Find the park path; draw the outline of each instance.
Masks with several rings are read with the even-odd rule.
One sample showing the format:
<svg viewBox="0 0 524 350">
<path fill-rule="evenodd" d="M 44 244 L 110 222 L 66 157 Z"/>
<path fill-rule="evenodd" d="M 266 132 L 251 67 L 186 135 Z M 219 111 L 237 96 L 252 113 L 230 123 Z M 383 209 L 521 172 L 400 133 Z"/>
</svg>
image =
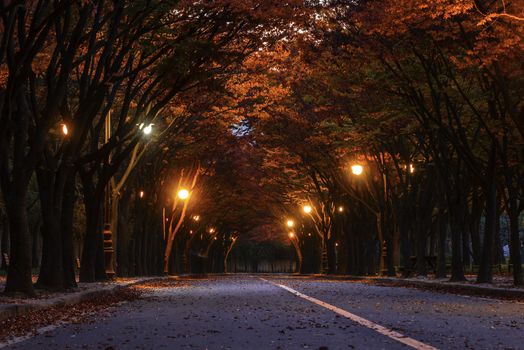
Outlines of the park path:
<svg viewBox="0 0 524 350">
<path fill-rule="evenodd" d="M 86 323 L 65 325 L 7 347 L 15 349 L 293 349 L 524 349 L 524 304 L 512 301 L 502 301 L 436 293 L 414 289 L 376 286 L 352 282 L 293 278 L 284 276 L 257 276 L 232 275 L 210 277 L 199 279 L 179 279 L 148 289 L 141 300 L 117 306 L 104 315 L 98 315 Z"/>
</svg>

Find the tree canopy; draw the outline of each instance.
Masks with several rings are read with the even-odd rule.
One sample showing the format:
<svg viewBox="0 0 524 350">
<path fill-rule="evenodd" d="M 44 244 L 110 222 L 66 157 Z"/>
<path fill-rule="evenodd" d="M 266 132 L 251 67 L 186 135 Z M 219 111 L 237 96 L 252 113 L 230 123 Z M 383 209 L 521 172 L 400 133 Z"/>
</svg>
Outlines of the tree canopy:
<svg viewBox="0 0 524 350">
<path fill-rule="evenodd" d="M 206 260 L 210 270 L 226 269 L 228 257 L 238 238 L 292 248 L 300 258 L 318 260 L 319 272 L 361 274 L 429 273 L 431 257 L 436 257 L 435 275 L 443 277 L 449 272 L 452 280 L 463 280 L 474 265 L 478 282 L 491 282 L 494 265 L 503 263 L 502 245 L 509 245 L 514 284 L 522 284 L 522 212 L 524 208 L 524 70 L 524 4 L 501 1 L 270 1 L 265 0 L 175 1 L 5 1 L 0 4 L 0 177 L 3 215 L 8 218 L 11 256 L 6 291 L 33 294 L 31 275 L 33 235 L 29 216 L 41 216 L 42 249 L 37 287 L 62 289 L 76 286 L 74 259 L 80 259 L 80 280 L 89 282 L 105 278 L 113 267 L 119 275 L 188 271 L 192 254 Z M 33 197 L 38 200 L 39 215 L 27 210 Z M 501 232 L 500 221 L 506 217 L 509 223 L 508 233 Z M 78 215 L 86 218 L 79 226 Z"/>
</svg>

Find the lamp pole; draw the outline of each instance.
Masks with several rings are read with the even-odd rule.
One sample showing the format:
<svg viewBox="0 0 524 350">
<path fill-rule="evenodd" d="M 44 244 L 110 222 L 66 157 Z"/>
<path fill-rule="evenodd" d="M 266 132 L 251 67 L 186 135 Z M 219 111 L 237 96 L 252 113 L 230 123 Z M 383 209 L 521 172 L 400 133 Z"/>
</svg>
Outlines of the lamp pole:
<svg viewBox="0 0 524 350">
<path fill-rule="evenodd" d="M 296 268 L 296 272 L 300 274 L 302 271 L 303 258 L 298 239 L 297 235 L 292 231 L 288 232 L 288 236 L 294 247 L 296 252 L 298 263 Z"/>
<path fill-rule="evenodd" d="M 328 243 L 328 239 L 330 235 L 328 225 L 325 218 L 320 216 L 315 208 L 308 204 L 307 204 L 302 207 L 303 212 L 308 215 L 311 219 L 315 228 L 321 239 L 321 249 L 320 272 L 322 274 L 327 274 L 329 271 L 329 265 Z M 322 229 L 318 229 L 318 225 L 322 225 Z M 315 220 L 314 213 L 318 221 Z"/>
<path fill-rule="evenodd" d="M 114 255 L 113 238 L 111 228 L 111 189 L 112 191 L 111 181 L 108 181 L 105 189 L 104 202 L 104 214 L 103 243 L 104 250 L 105 268 L 105 272 L 108 278 L 113 278 L 115 275 L 113 264 L 113 253 Z M 111 112 L 109 112 L 105 120 L 105 143 L 108 143 L 111 136 Z M 111 160 L 111 156 L 109 152 L 108 157 L 108 164 Z"/>
<path fill-rule="evenodd" d="M 383 219 L 384 221 L 383 213 L 380 208 L 382 206 L 379 200 L 377 200 L 379 208 L 373 211 L 376 216 L 376 223 L 375 223 L 377 232 L 380 250 L 379 253 L 379 275 L 385 275 L 387 271 L 385 263 L 388 254 L 387 249 L 386 243 L 384 239 L 382 230 L 383 226 Z M 359 164 L 355 164 L 351 166 L 351 172 L 358 177 L 364 174 L 364 167 Z M 382 174 L 382 179 L 384 208 L 386 207 L 387 203 L 387 184 L 385 174 Z M 369 193 L 373 196 L 373 193 L 371 189 L 367 177 L 364 180 Z"/>
</svg>

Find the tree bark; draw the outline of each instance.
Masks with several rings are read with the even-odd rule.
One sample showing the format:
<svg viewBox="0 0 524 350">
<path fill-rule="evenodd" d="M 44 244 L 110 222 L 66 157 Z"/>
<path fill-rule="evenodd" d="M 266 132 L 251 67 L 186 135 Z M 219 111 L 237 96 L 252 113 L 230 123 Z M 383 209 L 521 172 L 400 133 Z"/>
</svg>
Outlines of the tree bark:
<svg viewBox="0 0 524 350">
<path fill-rule="evenodd" d="M 85 235 L 81 261 L 80 278 L 80 282 L 94 282 L 98 280 L 104 280 L 108 278 L 105 275 L 103 248 L 103 242 L 100 223 L 101 205 L 101 199 L 97 196 L 84 193 L 85 206 L 86 210 L 86 231 Z"/>
<path fill-rule="evenodd" d="M 508 196 L 509 194 L 509 209 L 510 231 L 510 261 L 513 267 L 513 277 L 514 285 L 519 286 L 524 284 L 523 280 L 523 276 L 521 260 L 521 243 L 519 235 L 519 214 L 517 208 L 517 199 L 516 193 L 510 190 Z"/>
<path fill-rule="evenodd" d="M 62 212 L 61 225 L 62 241 L 63 257 L 62 255 L 63 271 L 64 276 L 63 279 L 65 289 L 76 288 L 77 286 L 75 271 L 75 263 L 74 261 L 75 257 L 73 239 L 74 213 L 76 198 L 76 183 L 74 174 L 70 174 L 66 180 L 62 204 Z"/>
<path fill-rule="evenodd" d="M 60 290 L 64 288 L 63 252 L 62 239 L 60 230 L 61 210 L 61 193 L 55 187 L 55 174 L 54 170 L 42 169 L 37 169 L 37 176 L 39 188 L 39 194 L 43 221 L 42 230 L 43 242 L 41 267 L 36 287 L 51 290 Z"/>
<path fill-rule="evenodd" d="M 10 246 L 9 229 L 9 225 L 7 216 L 3 215 L 2 214 L 1 219 L 2 228 L 1 245 L 0 255 L 1 266 L 0 268 L 7 271 L 8 267 L 7 266 L 6 256 L 9 255 Z"/>
<path fill-rule="evenodd" d="M 497 211 L 497 193 L 496 168 L 496 148 L 493 143 L 490 154 L 488 168 L 488 183 L 485 189 L 486 205 L 486 217 L 483 243 L 482 248 L 482 257 L 477 278 L 477 283 L 492 283 L 493 252 L 494 238 L 496 229 Z"/>
<path fill-rule="evenodd" d="M 32 280 L 32 264 L 31 243 L 26 206 L 27 188 L 24 184 L 15 184 L 11 191 L 11 196 L 7 199 L 5 204 L 9 220 L 10 238 L 10 263 L 8 271 L 5 289 L 5 293 L 22 293 L 31 296 L 35 296 Z"/>
<path fill-rule="evenodd" d="M 447 278 L 446 259 L 446 242 L 448 226 L 445 217 L 443 213 L 439 211 L 437 219 L 438 238 L 437 261 L 436 278 Z"/>
<path fill-rule="evenodd" d="M 457 195 L 458 202 L 450 209 L 451 233 L 452 254 L 451 271 L 451 276 L 450 281 L 465 281 L 466 279 L 464 274 L 464 270 L 462 258 L 462 244 L 461 246 L 462 231 L 464 228 L 464 204 L 461 198 L 461 194 Z"/>
</svg>

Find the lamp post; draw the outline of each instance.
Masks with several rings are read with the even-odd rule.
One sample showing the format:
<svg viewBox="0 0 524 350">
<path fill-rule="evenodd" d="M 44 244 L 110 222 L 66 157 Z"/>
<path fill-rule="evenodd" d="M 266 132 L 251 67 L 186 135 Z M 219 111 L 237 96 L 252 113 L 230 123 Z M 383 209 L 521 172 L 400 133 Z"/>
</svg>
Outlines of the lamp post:
<svg viewBox="0 0 524 350">
<path fill-rule="evenodd" d="M 302 270 L 303 257 L 301 252 L 299 243 L 297 235 L 292 231 L 289 231 L 288 236 L 295 249 L 297 256 L 298 262 L 297 269 L 296 269 L 299 274 Z"/>
<path fill-rule="evenodd" d="M 386 243 L 383 237 L 382 227 L 383 215 L 380 209 L 380 202 L 379 205 L 379 209 L 374 211 L 376 218 L 376 226 L 380 246 L 379 265 L 379 274 L 384 276 L 387 272 L 385 265 L 385 263 L 387 256 L 387 248 Z M 351 167 L 351 171 L 355 176 L 360 176 L 364 173 L 364 169 L 362 165 L 358 164 L 353 164 Z M 384 172 L 382 175 L 382 182 L 384 194 L 383 193 L 384 207 L 387 205 L 387 184 Z M 371 195 L 372 193 L 368 183 L 366 181 L 366 184 Z M 414 167 L 410 166 L 410 173 L 412 169 L 414 172 Z"/>
<path fill-rule="evenodd" d="M 178 221 L 175 227 L 173 227 L 174 219 L 175 219 L 176 199 L 173 202 L 173 207 L 170 218 L 170 222 L 168 227 L 167 238 L 164 255 L 164 273 L 167 274 L 169 273 L 169 258 L 170 258 L 174 240 L 177 233 L 182 226 L 186 213 L 188 206 L 190 194 L 189 190 L 182 188 L 177 190 L 176 196 L 184 202 L 183 204 L 181 213 Z"/>
<path fill-rule="evenodd" d="M 131 160 L 120 181 L 116 183 L 111 179 L 108 183 L 105 189 L 103 219 L 104 225 L 103 234 L 105 266 L 105 273 L 109 278 L 113 278 L 115 274 L 114 268 L 115 264 L 114 251 L 114 243 L 115 239 L 114 235 L 118 219 L 118 208 L 119 194 L 128 177 L 141 155 L 137 155 L 140 143 L 137 143 L 132 153 Z M 105 131 L 104 140 L 107 145 L 111 137 L 111 113 L 110 111 L 105 119 Z M 153 130 L 153 124 L 146 125 L 142 123 L 139 128 L 145 136 L 149 136 Z M 63 124 L 62 131 L 66 136 L 69 132 L 67 125 Z M 111 152 L 107 156 L 107 162 L 111 163 Z M 141 199 L 145 196 L 142 190 L 139 195 Z"/>
<path fill-rule="evenodd" d="M 103 242 L 105 265 L 105 272 L 108 278 L 113 278 L 115 274 L 113 263 L 113 256 L 114 252 L 113 241 L 113 237 L 111 229 L 111 193 L 112 187 L 111 185 L 112 181 L 108 181 L 105 189 L 104 202 L 104 221 L 103 238 Z M 105 119 L 105 127 L 104 140 L 107 145 L 111 136 L 111 113 L 110 111 Z M 110 151 L 106 158 L 109 164 L 111 161 L 111 156 Z"/>
<path fill-rule="evenodd" d="M 316 229 L 320 235 L 321 239 L 321 258 L 320 262 L 321 274 L 326 274 L 328 271 L 329 262 L 328 261 L 328 256 L 327 245 L 328 233 L 325 229 L 325 224 L 324 229 L 320 233 L 318 227 Z M 309 216 L 313 221 L 315 226 L 318 224 L 315 222 L 315 218 L 313 215 L 313 208 L 310 204 L 305 204 L 302 208 L 303 212 Z M 323 223 L 322 219 L 318 217 L 318 213 L 315 211 L 316 216 L 319 221 Z"/>
</svg>

